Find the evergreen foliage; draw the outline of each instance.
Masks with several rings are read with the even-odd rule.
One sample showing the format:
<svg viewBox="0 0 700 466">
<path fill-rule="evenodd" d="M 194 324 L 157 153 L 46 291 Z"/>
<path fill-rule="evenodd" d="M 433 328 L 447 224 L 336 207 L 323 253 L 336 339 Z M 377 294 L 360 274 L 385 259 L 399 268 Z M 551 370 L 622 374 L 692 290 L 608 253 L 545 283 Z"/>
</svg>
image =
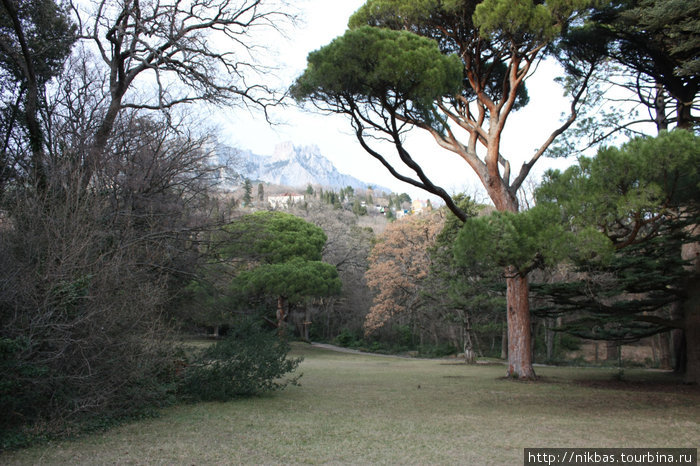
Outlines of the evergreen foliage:
<svg viewBox="0 0 700 466">
<path fill-rule="evenodd" d="M 437 237 L 435 245 L 430 251 L 432 259 L 429 283 L 424 292 L 431 297 L 432 303 L 441 310 L 441 315 L 445 320 L 460 324 L 465 335 L 465 352 L 481 352 L 477 344 L 477 335 L 492 339 L 501 338 L 501 327 L 505 322 L 505 283 L 500 269 L 493 263 L 478 261 L 464 261 L 462 255 L 471 252 L 460 251 L 456 244 L 464 224 L 455 216 L 448 213 L 442 230 Z M 477 217 L 479 208 L 468 196 L 456 195 L 455 199 L 462 210 L 470 214 L 469 222 Z"/>
<path fill-rule="evenodd" d="M 345 96 L 350 100 L 357 99 L 358 103 L 368 103 L 375 100 L 384 101 L 387 105 L 405 108 L 432 120 L 433 100 L 456 94 L 461 86 L 462 78 L 462 63 L 457 55 L 443 55 L 434 41 L 405 31 L 397 31 L 364 26 L 349 31 L 323 48 L 309 54 L 307 71 L 296 81 L 290 92 L 298 100 L 306 99 L 331 100 L 340 95 Z"/>
<path fill-rule="evenodd" d="M 270 264 L 286 262 L 294 258 L 299 258 L 311 261 L 321 261 L 321 252 L 326 240 L 326 236 L 322 229 L 294 215 L 288 213 L 275 211 L 260 211 L 252 214 L 246 215 L 225 227 L 229 240 L 221 246 L 221 252 L 224 256 L 233 257 L 251 257 L 262 262 Z"/>
<path fill-rule="evenodd" d="M 273 333 L 262 330 L 251 322 L 240 325 L 225 338 L 202 350 L 186 368 L 178 387 L 180 396 L 189 401 L 227 401 L 239 397 L 251 396 L 284 389 L 288 384 L 297 384 L 301 375 L 283 378 L 295 371 L 301 362 L 301 358 L 288 358 L 289 344 Z"/>
<path fill-rule="evenodd" d="M 457 236 L 454 247 L 455 260 L 459 265 L 478 268 L 514 266 L 520 274 L 525 274 L 536 268 L 555 263 L 565 252 L 571 244 L 558 222 L 559 216 L 557 209 L 547 206 L 537 206 L 521 213 L 495 212 L 487 216 L 469 218 Z"/>
<path fill-rule="evenodd" d="M 245 216 L 227 226 L 226 230 L 229 235 L 229 243 L 221 247 L 223 254 L 231 258 L 247 258 L 249 266 L 235 275 L 229 286 L 229 293 L 236 301 L 238 306 L 244 308 L 248 307 L 252 298 L 257 297 L 278 298 L 277 324 L 281 331 L 288 314 L 286 307 L 290 304 L 300 303 L 308 299 L 331 296 L 340 293 L 341 283 L 335 267 L 321 261 L 323 250 L 327 237 L 323 230 L 315 225 L 289 213 L 273 211 L 259 211 Z"/>
<path fill-rule="evenodd" d="M 681 245 L 689 240 L 682 230 L 673 226 L 663 229 L 654 238 L 617 250 L 607 261 L 578 260 L 574 262 L 577 278 L 559 283 L 533 284 L 532 289 L 537 296 L 545 299 L 545 304 L 533 310 L 534 314 L 545 317 L 565 316 L 563 324 L 558 330 L 584 338 L 627 343 L 683 326 L 682 322 L 673 318 L 667 311 L 669 305 L 685 300 L 685 292 L 681 286 L 692 273 L 687 269 L 688 262 L 681 258 Z"/>
<path fill-rule="evenodd" d="M 250 180 L 251 179 L 246 178 L 244 182 L 243 188 L 244 192 L 242 200 L 243 204 L 243 206 L 247 207 L 251 206 L 253 197 L 252 196 L 252 184 Z"/>
<path fill-rule="evenodd" d="M 537 294 L 547 299 L 549 304 L 536 311 L 541 315 L 567 315 L 567 324 L 561 329 L 580 336 L 618 341 L 630 341 L 674 328 L 684 328 L 683 320 L 668 314 L 668 305 L 688 300 L 685 284 L 697 273 L 682 256 L 683 245 L 699 241 L 697 226 L 700 222 L 700 174 L 700 146 L 698 136 L 686 131 L 676 130 L 651 138 L 637 138 L 619 148 L 603 148 L 594 159 L 582 158 L 579 163 L 563 172 L 551 171 L 537 193 L 539 203 L 558 206 L 567 229 L 576 234 L 586 226 L 594 226 L 604 237 L 612 252 L 592 260 L 593 255 L 580 255 L 573 259 L 577 278 L 569 282 L 535 286 Z"/>
<path fill-rule="evenodd" d="M 610 71 L 623 74 L 623 82 L 617 82 L 628 89 L 640 103 L 648 107 L 659 130 L 669 129 L 674 121 L 678 128 L 690 129 L 697 125 L 697 118 L 690 112 L 696 105 L 696 99 L 700 86 L 700 34 L 700 4 L 696 1 L 674 0 L 616 0 L 596 5 L 585 22 L 569 30 L 561 44 L 559 57 L 570 72 L 576 73 L 577 64 L 605 60 L 615 65 Z M 591 131 L 585 126 L 600 125 L 600 110 L 597 105 L 580 131 Z M 619 120 L 605 121 L 608 130 L 621 129 Z M 612 105 L 619 106 L 617 99 Z"/>
<path fill-rule="evenodd" d="M 253 269 L 241 272 L 231 284 L 236 293 L 241 293 L 245 296 L 260 294 L 271 296 L 282 296 L 291 303 L 297 303 L 312 297 L 327 297 L 340 293 L 341 285 L 336 268 L 330 264 L 319 261 L 311 261 L 300 258 L 294 258 L 284 262 L 269 264 L 263 264 Z"/>
</svg>

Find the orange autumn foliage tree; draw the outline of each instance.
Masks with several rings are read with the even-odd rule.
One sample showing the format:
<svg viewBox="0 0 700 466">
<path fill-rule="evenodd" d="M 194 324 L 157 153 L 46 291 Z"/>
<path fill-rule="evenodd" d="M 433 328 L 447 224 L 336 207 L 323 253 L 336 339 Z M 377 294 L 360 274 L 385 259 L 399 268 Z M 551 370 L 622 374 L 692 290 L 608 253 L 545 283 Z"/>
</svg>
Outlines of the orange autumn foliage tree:
<svg viewBox="0 0 700 466">
<path fill-rule="evenodd" d="M 369 256 L 369 267 L 365 275 L 366 283 L 376 294 L 371 308 L 365 319 L 364 327 L 367 334 L 374 332 L 395 316 L 400 315 L 410 315 L 419 311 L 423 303 L 422 292 L 424 282 L 428 277 L 431 265 L 430 249 L 435 243 L 437 235 L 441 232 L 444 224 L 444 214 L 439 211 L 426 215 L 406 217 L 389 225 L 379 237 Z"/>
</svg>

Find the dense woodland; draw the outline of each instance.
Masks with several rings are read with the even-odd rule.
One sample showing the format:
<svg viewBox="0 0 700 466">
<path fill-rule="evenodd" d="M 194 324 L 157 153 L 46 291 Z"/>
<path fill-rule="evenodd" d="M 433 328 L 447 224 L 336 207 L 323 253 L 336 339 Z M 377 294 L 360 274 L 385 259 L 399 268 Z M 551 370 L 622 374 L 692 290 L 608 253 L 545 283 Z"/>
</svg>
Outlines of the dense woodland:
<svg viewBox="0 0 700 466">
<path fill-rule="evenodd" d="M 658 366 L 672 365 L 692 384 L 700 379 L 700 264 L 699 253 L 700 147 L 697 130 L 699 4 L 682 0 L 568 1 L 548 2 L 370 0 L 352 16 L 346 33 L 309 56 L 308 68 L 289 89 L 299 103 L 346 115 L 360 146 L 399 179 L 441 198 L 445 206 L 397 219 L 391 212 L 409 207 L 409 196 L 307 187 L 303 203 L 272 210 L 263 185 L 245 179 L 234 198 L 217 188 L 223 171 L 235 175 L 235 157 L 226 168 L 212 162 L 217 138 L 193 111 L 198 105 L 247 106 L 264 110 L 286 101 L 287 91 L 264 86 L 253 31 L 274 32 L 294 19 L 289 5 L 264 0 L 167 2 L 101 1 L 86 4 L 48 0 L 3 0 L 0 9 L 0 284 L 0 450 L 39 438 L 103 426 L 178 401 L 221 400 L 278 389 L 296 381 L 297 359 L 287 357 L 289 339 L 320 340 L 384 351 L 412 351 L 426 355 L 462 354 L 469 363 L 483 356 L 506 358 L 509 377 L 535 379 L 533 362 L 556 362 L 582 338 L 618 345 L 653 337 L 662 351 Z M 521 168 L 512 167 L 499 145 L 509 114 L 528 104 L 527 84 L 541 59 L 559 60 L 571 111 Z M 480 179 L 490 200 L 481 204 L 465 194 L 450 194 L 430 180 L 431 166 L 417 165 L 404 138 L 408 130 L 428 132 L 439 146 L 458 154 Z M 527 195 L 523 189 L 536 162 L 543 157 L 573 157 L 570 169 L 549 171 Z M 217 342 L 201 351 L 183 341 L 206 333 Z M 389 152 L 396 152 L 402 166 L 390 164 Z"/>
</svg>

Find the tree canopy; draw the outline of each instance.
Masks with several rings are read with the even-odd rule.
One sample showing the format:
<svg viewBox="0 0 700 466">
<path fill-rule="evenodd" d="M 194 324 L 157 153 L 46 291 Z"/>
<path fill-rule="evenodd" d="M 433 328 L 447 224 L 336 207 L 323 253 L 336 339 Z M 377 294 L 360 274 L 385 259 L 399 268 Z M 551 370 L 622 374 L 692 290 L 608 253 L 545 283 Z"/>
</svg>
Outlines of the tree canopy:
<svg viewBox="0 0 700 466">
<path fill-rule="evenodd" d="M 45 187 L 47 162 L 43 156 L 46 140 L 45 130 L 40 123 L 40 111 L 46 85 L 53 78 L 60 74 L 77 38 L 75 28 L 67 12 L 52 0 L 40 0 L 24 1 L 4 0 L 0 9 L 0 131 L 2 143 L 0 147 L 0 190 L 6 179 L 30 177 L 34 181 Z M 28 141 L 30 160 L 25 159 L 23 144 Z"/>
<path fill-rule="evenodd" d="M 517 193 L 534 165 L 556 138 L 574 122 L 578 105 L 595 64 L 573 80 L 570 114 L 560 127 L 556 127 L 514 175 L 506 155 L 501 153 L 501 139 L 509 115 L 528 100 L 523 84 L 547 48 L 570 23 L 591 5 L 587 0 L 509 2 L 504 0 L 469 1 L 405 0 L 369 0 L 350 18 L 348 31 L 341 37 L 310 55 L 307 68 L 292 87 L 292 94 L 298 101 L 309 101 L 320 108 L 348 115 L 362 148 L 385 166 L 394 177 L 441 197 L 452 212 L 464 222 L 468 216 L 447 192 L 430 179 L 429 166 L 421 166 L 411 154 L 404 134 L 415 127 L 428 132 L 439 146 L 458 155 L 474 170 L 498 211 L 519 211 Z M 514 319 L 509 326 L 513 340 L 529 346 L 529 313 L 527 309 L 527 277 L 516 276 L 515 269 L 507 272 Z M 515 345 L 511 353 L 509 371 L 523 378 L 534 378 L 528 348 Z M 386 147 L 391 147 L 399 155 L 400 163 L 391 163 L 385 154 Z M 390 145 L 382 147 L 377 141 L 388 141 Z M 379 50 L 387 56 L 377 57 Z"/>
<path fill-rule="evenodd" d="M 273 264 L 287 262 L 296 258 L 308 261 L 320 261 L 322 250 L 327 238 L 323 230 L 308 222 L 298 217 L 288 213 L 275 211 L 259 211 L 240 218 L 225 227 L 227 238 L 221 248 L 222 254 L 227 255 L 249 257 L 264 263 Z"/>
<path fill-rule="evenodd" d="M 592 243 L 597 245 L 600 253 L 605 247 L 596 231 L 587 228 L 579 230 L 575 237 L 565 230 L 560 222 L 561 216 L 558 208 L 552 205 L 542 204 L 523 212 L 516 213 L 504 212 L 495 212 L 485 216 L 470 218 L 459 232 L 455 241 L 453 250 L 457 264 L 472 268 L 483 268 L 489 265 L 500 267 L 510 265 L 515 267 L 518 273 L 526 274 L 535 269 L 553 265 L 565 258 L 581 252 L 580 249 L 589 249 Z"/>
<path fill-rule="evenodd" d="M 440 211 L 424 216 L 410 216 L 392 223 L 386 229 L 378 238 L 369 256 L 369 267 L 364 275 L 368 286 L 376 292 L 370 312 L 366 315 L 364 327 L 367 334 L 375 331 L 397 316 L 411 317 L 429 305 L 424 299 L 422 288 L 430 273 L 431 259 L 430 251 L 444 224 L 444 217 Z"/>
<path fill-rule="evenodd" d="M 698 136 L 683 130 L 673 130 L 652 138 L 637 138 L 621 146 L 601 149 L 595 158 L 581 158 L 578 165 L 561 172 L 551 170 L 536 194 L 541 205 L 556 206 L 566 229 L 576 234 L 583 228 L 595 228 L 614 252 L 601 261 L 593 261 L 590 256 L 571 257 L 576 273 L 572 280 L 537 287 L 537 294 L 547 298 L 548 304 L 536 311 L 541 315 L 569 315 L 563 329 L 579 336 L 617 341 L 631 341 L 675 328 L 685 329 L 688 349 L 687 381 L 697 381 L 700 368 L 697 347 L 699 309 L 697 296 L 693 296 L 698 281 L 697 258 L 688 253 L 686 249 L 700 238 L 697 226 L 700 222 L 700 173 L 700 142 Z M 671 311 L 669 305 L 677 305 L 680 312 Z"/>
<path fill-rule="evenodd" d="M 699 173 L 700 161 L 698 137 L 689 131 L 679 131 L 665 132 L 654 138 L 643 137 L 632 140 L 619 148 L 607 147 L 599 150 L 595 158 L 581 157 L 578 164 L 562 172 L 555 170 L 547 172 L 544 181 L 537 191 L 539 202 L 557 203 L 565 217 L 579 227 L 593 225 L 605 234 L 618 249 L 657 235 L 659 226 L 665 222 L 684 219 L 689 220 L 698 215 L 698 201 L 700 194 Z"/>
<path fill-rule="evenodd" d="M 575 71 L 577 64 L 585 63 L 603 58 L 608 62 L 608 71 L 597 78 L 606 89 L 612 86 L 625 88 L 630 98 L 647 107 L 641 115 L 627 111 L 627 115 L 619 115 L 608 122 L 601 118 L 599 104 L 593 106 L 590 117 L 581 120 L 587 122 L 591 120 L 599 125 L 604 121 L 610 127 L 593 142 L 600 142 L 600 138 L 620 130 L 633 130 L 639 135 L 641 131 L 638 122 L 654 122 L 659 131 L 671 128 L 674 123 L 679 128 L 689 129 L 697 125 L 697 117 L 691 113 L 697 110 L 697 95 L 700 88 L 699 66 L 700 47 L 699 30 L 700 5 L 696 1 L 668 0 L 661 2 L 653 0 L 616 0 L 602 3 L 592 10 L 586 21 L 568 30 L 557 55 L 569 71 Z M 619 92 L 611 103 L 614 107 L 620 107 L 621 100 Z M 591 133 L 590 129 L 582 126 L 581 131 Z"/>
<path fill-rule="evenodd" d="M 323 48 L 308 55 L 308 70 L 298 79 L 292 89 L 293 94 L 299 97 L 306 96 L 321 100 L 330 99 L 340 96 L 345 99 L 345 103 L 357 102 L 368 103 L 372 101 L 381 102 L 397 107 L 410 114 L 414 109 L 421 114 L 429 110 L 434 100 L 457 92 L 461 84 L 461 63 L 457 55 L 443 55 L 434 41 L 405 31 L 397 31 L 364 26 L 349 31 Z"/>
<path fill-rule="evenodd" d="M 330 264 L 319 261 L 308 261 L 298 258 L 286 262 L 261 265 L 251 270 L 242 272 L 237 277 L 234 283 L 243 287 L 246 293 L 257 294 L 265 294 L 273 296 L 282 296 L 291 303 L 299 303 L 305 299 L 332 296 L 340 293 L 341 285 L 336 268 Z"/>
<path fill-rule="evenodd" d="M 247 259 L 249 265 L 243 270 L 239 272 L 230 285 L 235 295 L 244 300 L 251 296 L 261 295 L 277 298 L 277 324 L 281 333 L 288 314 L 288 305 L 302 302 L 306 299 L 330 296 L 340 293 L 341 284 L 336 267 L 321 261 L 323 249 L 327 239 L 326 235 L 322 229 L 300 218 L 288 213 L 273 211 L 260 211 L 244 216 L 226 227 L 229 240 L 222 248 L 222 254 Z"/>
</svg>

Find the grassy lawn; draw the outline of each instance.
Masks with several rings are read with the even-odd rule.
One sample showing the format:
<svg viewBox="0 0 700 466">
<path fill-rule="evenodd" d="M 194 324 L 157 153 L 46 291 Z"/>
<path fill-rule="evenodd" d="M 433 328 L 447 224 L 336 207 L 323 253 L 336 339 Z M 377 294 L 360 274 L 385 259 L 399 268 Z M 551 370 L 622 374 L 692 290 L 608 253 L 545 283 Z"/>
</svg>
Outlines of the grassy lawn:
<svg viewBox="0 0 700 466">
<path fill-rule="evenodd" d="M 297 344 L 294 353 L 305 356 L 301 386 L 268 396 L 225 403 L 206 403 L 166 409 L 160 418 L 127 424 L 101 434 L 1 455 L 1 464 L 189 464 L 335 464 L 522 464 L 524 447 L 698 447 L 700 443 L 700 389 L 668 384 L 668 373 L 627 371 L 625 383 L 612 382 L 615 370 L 540 367 L 536 370 L 543 380 L 536 383 L 519 383 L 503 379 L 505 366 L 467 366 L 450 361 L 405 359 L 337 353 Z"/>
</svg>

